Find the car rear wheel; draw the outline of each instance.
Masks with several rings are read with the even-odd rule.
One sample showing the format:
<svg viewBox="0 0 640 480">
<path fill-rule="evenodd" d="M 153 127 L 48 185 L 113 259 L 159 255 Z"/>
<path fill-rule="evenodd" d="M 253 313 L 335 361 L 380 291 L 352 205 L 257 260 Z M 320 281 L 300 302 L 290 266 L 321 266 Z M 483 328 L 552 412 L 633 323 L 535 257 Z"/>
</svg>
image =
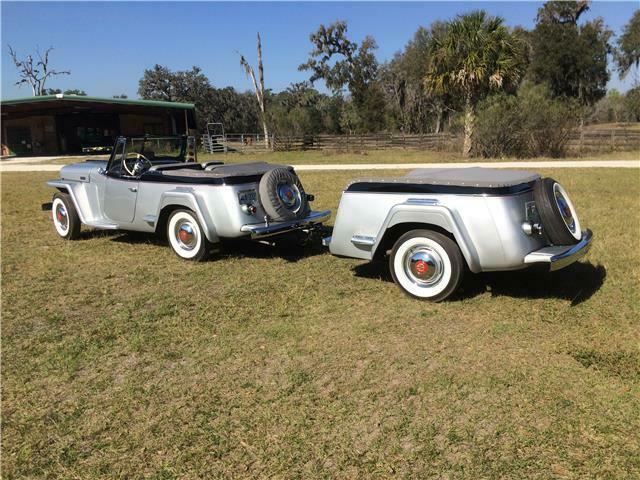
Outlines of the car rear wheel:
<svg viewBox="0 0 640 480">
<path fill-rule="evenodd" d="M 392 250 L 389 260 L 389 264 L 392 276 L 396 284 L 408 295 L 417 298 L 437 302 L 445 299 L 455 292 L 461 282 L 464 270 L 464 261 L 460 250 L 455 242 L 445 235 L 429 230 L 412 230 L 401 236 L 396 242 Z"/>
<path fill-rule="evenodd" d="M 167 224 L 167 237 L 174 252 L 182 259 L 196 261 L 202 261 L 208 259 L 211 249 L 211 244 L 206 237 L 202 228 L 194 213 L 190 210 L 180 209 L 172 213 Z"/>
<path fill-rule="evenodd" d="M 59 236 L 68 240 L 73 240 L 80 237 L 80 232 L 81 222 L 70 195 L 66 193 L 59 192 L 53 195 L 52 210 L 52 217 L 55 229 Z"/>
</svg>

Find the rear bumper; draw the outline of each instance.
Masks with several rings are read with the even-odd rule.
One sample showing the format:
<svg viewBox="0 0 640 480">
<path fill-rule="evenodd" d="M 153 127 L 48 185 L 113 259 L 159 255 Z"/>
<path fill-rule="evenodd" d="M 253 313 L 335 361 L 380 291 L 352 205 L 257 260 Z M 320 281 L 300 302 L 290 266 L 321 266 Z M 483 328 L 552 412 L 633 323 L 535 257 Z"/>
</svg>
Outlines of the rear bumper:
<svg viewBox="0 0 640 480">
<path fill-rule="evenodd" d="M 310 213 L 307 217 L 290 221 L 273 223 L 249 224 L 241 226 L 241 232 L 250 233 L 252 238 L 261 238 L 297 230 L 302 230 L 323 222 L 330 218 L 331 212 L 329 209 L 324 211 L 315 211 Z"/>
<path fill-rule="evenodd" d="M 549 263 L 549 270 L 553 271 L 561 269 L 575 262 L 585 255 L 589 250 L 592 241 L 593 235 L 591 230 L 588 229 L 582 232 L 582 239 L 577 244 L 569 246 L 551 246 L 532 252 L 525 256 L 524 261 L 525 264 L 540 263 Z"/>
</svg>

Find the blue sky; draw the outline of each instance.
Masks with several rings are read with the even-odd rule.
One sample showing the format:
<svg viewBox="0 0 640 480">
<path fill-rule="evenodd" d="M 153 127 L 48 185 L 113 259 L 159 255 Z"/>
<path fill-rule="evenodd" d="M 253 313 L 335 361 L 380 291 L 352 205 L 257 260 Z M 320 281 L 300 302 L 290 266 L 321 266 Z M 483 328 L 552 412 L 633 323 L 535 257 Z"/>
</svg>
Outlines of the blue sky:
<svg viewBox="0 0 640 480">
<path fill-rule="evenodd" d="M 308 37 L 320 24 L 342 19 L 348 21 L 350 38 L 359 42 L 367 33 L 375 38 L 379 46 L 377 55 L 380 62 L 389 59 L 406 44 L 418 27 L 475 9 L 482 9 L 505 18 L 507 24 L 532 28 L 540 2 L 521 2 L 345 3 L 341 2 L 323 3 L 251 3 L 97 2 L 19 3 L 2 1 L 0 5 L 2 25 L 2 99 L 31 95 L 29 87 L 15 87 L 16 73 L 7 52 L 7 44 L 11 44 L 20 54 L 26 54 L 38 45 L 42 48 L 55 46 L 51 62 L 54 68 L 71 70 L 72 75 L 55 77 L 47 86 L 51 88 L 79 88 L 94 96 L 109 96 L 124 93 L 136 99 L 138 81 L 145 69 L 159 62 L 175 70 L 200 66 L 216 87 L 231 85 L 240 90 L 249 90 L 250 84 L 239 65 L 237 51 L 243 52 L 253 63 L 255 59 L 255 35 L 259 30 L 263 40 L 266 86 L 276 91 L 284 89 L 291 83 L 306 80 L 309 73 L 297 71 L 297 66 L 306 60 L 311 47 Z M 594 2 L 585 18 L 603 17 L 616 36 L 640 4 L 636 1 L 628 2 Z M 633 84 L 633 73 L 621 83 L 614 71 L 609 87 L 626 91 Z"/>
</svg>

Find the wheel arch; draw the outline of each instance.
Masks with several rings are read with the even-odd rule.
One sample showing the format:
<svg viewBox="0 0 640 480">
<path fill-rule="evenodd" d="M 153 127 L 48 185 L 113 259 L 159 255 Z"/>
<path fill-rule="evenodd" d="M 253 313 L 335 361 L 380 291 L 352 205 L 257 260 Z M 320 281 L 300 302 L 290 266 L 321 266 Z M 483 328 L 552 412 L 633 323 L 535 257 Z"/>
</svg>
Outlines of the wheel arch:
<svg viewBox="0 0 640 480">
<path fill-rule="evenodd" d="M 201 207 L 196 197 L 190 192 L 166 192 L 161 198 L 156 216 L 155 229 L 156 234 L 165 235 L 166 226 L 170 216 L 174 211 L 184 209 L 193 212 L 197 218 L 204 232 L 206 238 L 212 243 L 218 243 L 219 241 L 215 226 L 210 215 L 205 215 L 205 211 Z"/>
<path fill-rule="evenodd" d="M 377 260 L 381 260 L 393 247 L 395 243 L 401 236 L 410 231 L 421 229 L 431 230 L 442 234 L 456 241 L 454 236 L 451 232 L 440 226 L 432 223 L 414 222 L 406 222 L 402 223 L 398 223 L 388 228 L 384 233 L 372 257 Z"/>
<path fill-rule="evenodd" d="M 166 237 L 166 230 L 169 218 L 174 211 L 179 210 L 184 210 L 184 209 L 192 211 L 191 209 L 183 205 L 175 204 L 168 204 L 161 208 L 158 216 L 158 220 L 156 221 L 155 230 L 156 235 L 162 237 Z"/>
<path fill-rule="evenodd" d="M 447 208 L 441 205 L 421 206 L 417 204 L 394 209 L 390 212 L 379 233 L 372 252 L 372 258 L 377 259 L 383 258 L 400 236 L 411 230 L 420 229 L 426 229 L 438 232 L 452 239 L 460 249 L 466 264 L 472 272 L 477 273 L 481 271 L 480 263 L 477 251 L 462 222 L 456 221 L 455 215 Z"/>
<path fill-rule="evenodd" d="M 76 193 L 69 183 L 58 181 L 48 181 L 46 184 L 56 189 L 58 192 L 67 194 L 70 198 L 77 213 L 81 223 L 86 224 L 86 219 L 85 212 L 81 209 L 77 198 L 76 197 Z"/>
</svg>

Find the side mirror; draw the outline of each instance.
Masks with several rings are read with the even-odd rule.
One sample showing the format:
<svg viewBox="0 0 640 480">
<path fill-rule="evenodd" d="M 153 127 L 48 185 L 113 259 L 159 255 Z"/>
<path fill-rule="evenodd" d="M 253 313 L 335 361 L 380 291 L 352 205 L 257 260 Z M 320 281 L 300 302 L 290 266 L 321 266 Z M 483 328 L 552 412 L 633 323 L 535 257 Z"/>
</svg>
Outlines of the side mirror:
<svg viewBox="0 0 640 480">
<path fill-rule="evenodd" d="M 102 175 L 105 175 L 106 173 L 106 169 L 102 167 L 99 167 L 98 169 L 98 173 Z"/>
</svg>

